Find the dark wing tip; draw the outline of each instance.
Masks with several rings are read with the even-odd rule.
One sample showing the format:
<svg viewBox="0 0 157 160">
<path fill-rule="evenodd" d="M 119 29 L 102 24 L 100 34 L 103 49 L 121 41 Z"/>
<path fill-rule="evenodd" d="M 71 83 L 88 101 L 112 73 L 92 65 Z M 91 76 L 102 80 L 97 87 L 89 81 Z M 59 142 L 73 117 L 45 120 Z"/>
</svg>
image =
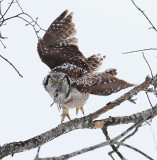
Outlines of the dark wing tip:
<svg viewBox="0 0 157 160">
<path fill-rule="evenodd" d="M 60 21 L 61 19 L 65 18 L 65 17 L 68 13 L 68 9 L 65 10 L 65 11 L 60 14 L 60 16 L 55 19 L 54 22 Z"/>
<path fill-rule="evenodd" d="M 126 85 L 126 89 L 128 87 L 137 86 L 135 84 L 127 83 Z"/>
</svg>

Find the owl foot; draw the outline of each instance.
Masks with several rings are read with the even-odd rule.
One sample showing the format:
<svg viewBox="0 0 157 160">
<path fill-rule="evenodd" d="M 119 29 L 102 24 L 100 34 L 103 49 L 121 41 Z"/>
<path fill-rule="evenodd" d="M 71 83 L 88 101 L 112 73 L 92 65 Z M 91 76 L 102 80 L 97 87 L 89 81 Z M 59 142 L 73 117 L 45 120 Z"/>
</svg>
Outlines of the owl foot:
<svg viewBox="0 0 157 160">
<path fill-rule="evenodd" d="M 77 115 L 79 110 L 81 110 L 81 111 L 83 114 L 84 116 L 84 111 L 83 106 L 80 108 L 76 108 L 76 115 Z"/>
<path fill-rule="evenodd" d="M 61 124 L 65 119 L 66 116 L 70 121 L 71 119 L 69 115 L 69 109 L 65 107 L 62 107 L 62 111 L 61 118 L 62 116 L 61 120 Z"/>
</svg>

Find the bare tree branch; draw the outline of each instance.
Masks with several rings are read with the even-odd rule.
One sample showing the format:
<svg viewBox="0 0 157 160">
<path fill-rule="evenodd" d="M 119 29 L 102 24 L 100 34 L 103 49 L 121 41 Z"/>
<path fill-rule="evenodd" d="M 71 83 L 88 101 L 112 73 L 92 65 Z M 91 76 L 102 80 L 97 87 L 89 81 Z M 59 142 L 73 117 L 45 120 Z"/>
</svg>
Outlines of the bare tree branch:
<svg viewBox="0 0 157 160">
<path fill-rule="evenodd" d="M 117 125 L 121 124 L 125 124 L 134 123 L 138 121 L 139 119 L 139 118 L 143 117 L 147 117 L 145 116 L 150 117 L 147 119 L 150 119 L 154 117 L 155 115 L 156 117 L 157 111 L 157 103 L 153 108 L 145 110 L 145 111 L 140 112 L 133 114 L 129 116 L 114 117 L 110 117 L 102 120 L 95 120 L 94 122 L 94 128 L 96 128 L 95 125 L 97 125 L 97 123 L 99 123 L 103 124 L 102 127 L 98 127 L 100 128 L 105 127 Z"/>
<path fill-rule="evenodd" d="M 148 17 L 144 12 L 145 11 L 143 11 L 137 6 L 133 0 L 131 0 L 134 5 L 144 16 L 150 24 L 155 31 L 157 32 L 157 30 L 155 26 L 153 25 L 151 21 Z"/>
<path fill-rule="evenodd" d="M 23 78 L 23 77 L 13 64 L 1 55 L 0 56 L 0 57 L 10 64 L 18 74 L 19 76 Z"/>
<path fill-rule="evenodd" d="M 77 155 L 79 155 L 85 153 L 89 151 L 91 151 L 95 149 L 97 149 L 103 147 L 107 145 L 116 143 L 116 142 L 127 134 L 133 129 L 142 124 L 145 120 L 146 119 L 141 118 L 141 119 L 125 131 L 119 135 L 112 139 L 105 142 L 100 143 L 96 145 L 85 148 L 78 151 L 73 152 L 69 154 L 63 155 L 58 157 L 46 158 L 38 158 L 38 160 L 66 160 Z"/>
<path fill-rule="evenodd" d="M 153 50 L 157 50 L 157 48 L 149 48 L 147 49 L 135 50 L 134 51 L 124 52 L 121 54 L 126 54 L 138 52 L 141 52 Z"/>
</svg>

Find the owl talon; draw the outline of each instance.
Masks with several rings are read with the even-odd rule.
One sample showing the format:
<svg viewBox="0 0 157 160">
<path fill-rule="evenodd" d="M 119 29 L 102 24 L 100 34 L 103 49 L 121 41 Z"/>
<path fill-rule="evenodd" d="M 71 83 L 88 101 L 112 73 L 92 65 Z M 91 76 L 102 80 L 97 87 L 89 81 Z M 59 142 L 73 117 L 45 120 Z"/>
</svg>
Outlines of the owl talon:
<svg viewBox="0 0 157 160">
<path fill-rule="evenodd" d="M 76 108 L 76 115 L 77 115 L 79 110 L 81 110 L 81 111 L 83 114 L 84 116 L 84 111 L 83 106 L 80 108 Z"/>
<path fill-rule="evenodd" d="M 80 109 L 84 116 L 84 112 L 83 105 Z"/>
<path fill-rule="evenodd" d="M 76 108 L 76 116 L 78 114 L 79 108 Z"/>
<path fill-rule="evenodd" d="M 65 119 L 66 116 L 70 121 L 71 119 L 69 115 L 70 114 L 66 114 L 62 113 L 61 116 L 62 116 L 61 120 L 61 124 Z"/>
<path fill-rule="evenodd" d="M 70 121 L 71 119 L 69 115 L 69 109 L 65 107 L 62 106 L 61 109 L 62 107 L 62 111 L 61 118 L 62 116 L 61 120 L 61 124 L 65 119 L 66 116 Z"/>
</svg>

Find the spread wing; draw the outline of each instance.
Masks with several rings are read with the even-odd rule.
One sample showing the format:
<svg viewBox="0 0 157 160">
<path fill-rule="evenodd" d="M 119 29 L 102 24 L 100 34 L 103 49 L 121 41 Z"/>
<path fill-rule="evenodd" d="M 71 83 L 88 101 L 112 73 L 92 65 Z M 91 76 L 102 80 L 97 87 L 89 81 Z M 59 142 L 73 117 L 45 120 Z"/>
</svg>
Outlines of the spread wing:
<svg viewBox="0 0 157 160">
<path fill-rule="evenodd" d="M 134 85 L 127 82 L 119 79 L 114 76 L 116 73 L 115 69 L 113 69 L 109 72 L 108 70 L 104 72 L 100 73 L 96 73 L 91 75 L 92 74 L 88 74 L 82 77 L 76 81 L 76 88 L 81 92 L 88 92 L 95 95 L 109 95 L 113 93 L 117 92 L 128 87 L 134 86 Z M 114 72 L 111 72 L 112 70 Z"/>
<path fill-rule="evenodd" d="M 90 66 L 83 55 L 79 50 L 77 44 L 77 38 L 75 37 L 74 36 L 76 32 L 74 23 L 72 21 L 72 16 L 73 14 L 71 13 L 67 16 L 68 10 L 66 10 L 55 20 L 54 20 L 46 32 L 43 38 L 39 40 L 37 47 L 38 52 L 40 57 L 43 62 L 53 70 L 63 72 L 67 74 L 71 77 L 78 77 L 82 76 L 84 72 L 90 72 Z M 67 71 L 69 70 L 62 66 L 67 65 L 67 66 L 72 65 L 76 68 L 78 68 L 77 71 L 77 76 L 75 73 L 72 69 L 70 73 Z"/>
</svg>

